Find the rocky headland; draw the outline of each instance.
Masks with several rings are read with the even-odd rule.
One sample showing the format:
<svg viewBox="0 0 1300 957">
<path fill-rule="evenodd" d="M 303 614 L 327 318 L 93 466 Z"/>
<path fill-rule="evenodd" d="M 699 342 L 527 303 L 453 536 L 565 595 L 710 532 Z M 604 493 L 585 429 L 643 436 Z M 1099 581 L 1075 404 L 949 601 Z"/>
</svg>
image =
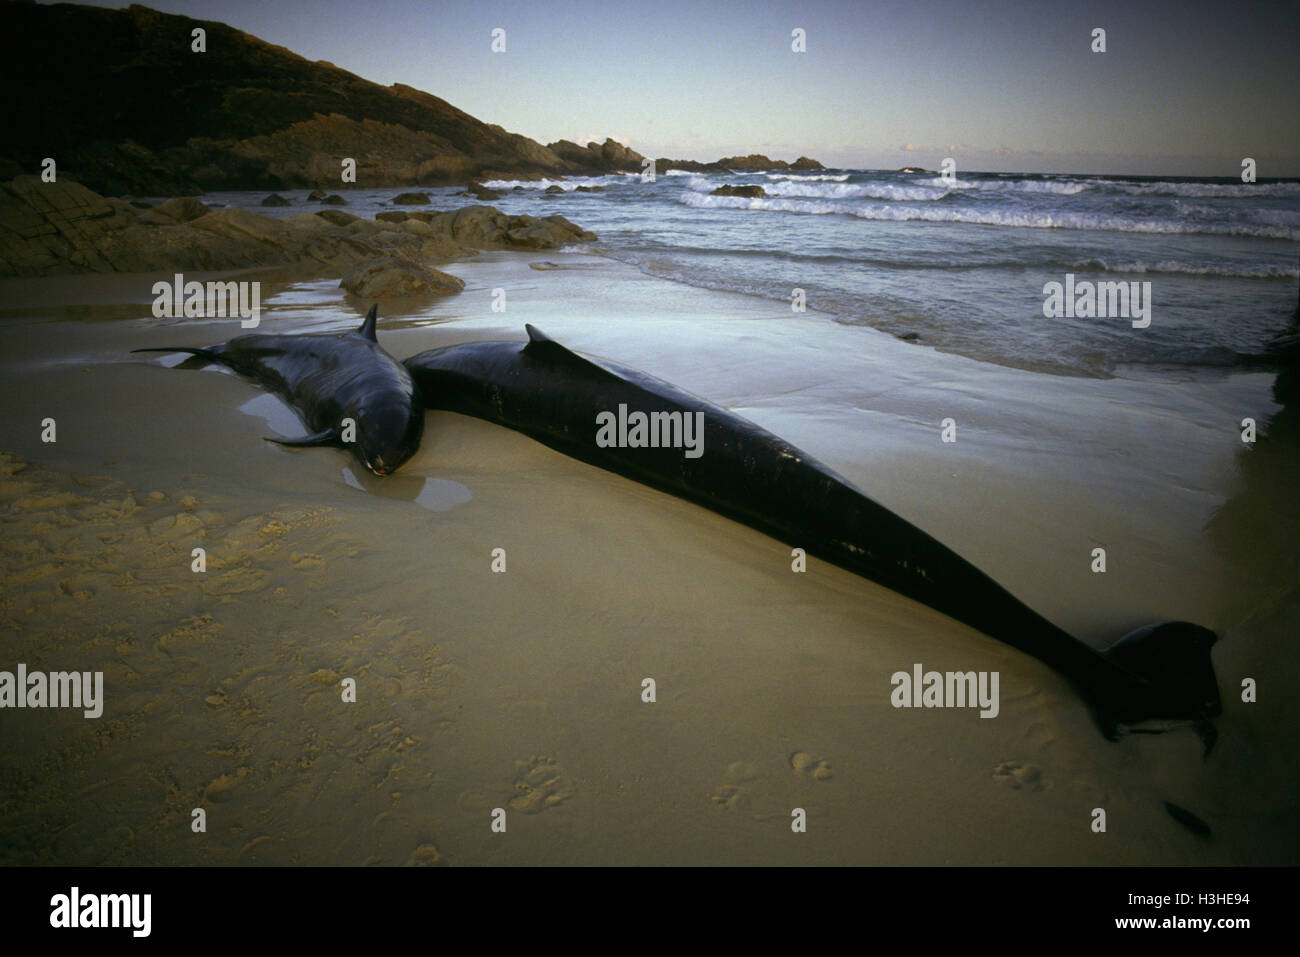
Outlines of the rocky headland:
<svg viewBox="0 0 1300 957">
<path fill-rule="evenodd" d="M 0 180 L 41 172 L 45 158 L 54 158 L 59 173 L 103 195 L 171 196 L 238 189 L 277 191 L 318 188 L 344 193 L 350 185 L 361 187 L 465 185 L 476 181 L 644 171 L 645 156 L 612 139 L 582 145 L 562 139 L 546 145 L 473 117 L 436 96 L 399 83 L 384 87 L 323 61 L 312 61 L 221 23 L 162 13 L 137 4 L 118 10 L 72 4 L 1 3 L 0 48 L 13 76 L 46 77 L 51 64 L 58 64 L 58 81 L 41 85 L 39 94 L 6 96 L 0 104 Z M 753 154 L 706 163 L 660 159 L 656 171 L 681 170 L 821 169 L 821 165 L 805 156 L 789 164 Z M 355 180 L 341 179 L 344 159 L 355 161 Z M 195 29 L 204 30 L 204 51 L 193 50 Z"/>
</svg>

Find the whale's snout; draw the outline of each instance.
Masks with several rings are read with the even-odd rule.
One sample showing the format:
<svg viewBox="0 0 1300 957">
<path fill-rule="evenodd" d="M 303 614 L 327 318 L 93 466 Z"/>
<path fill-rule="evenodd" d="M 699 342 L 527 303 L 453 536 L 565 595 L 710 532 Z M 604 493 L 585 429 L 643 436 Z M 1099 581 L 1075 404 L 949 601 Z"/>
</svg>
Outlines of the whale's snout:
<svg viewBox="0 0 1300 957">
<path fill-rule="evenodd" d="M 387 476 L 393 473 L 410 458 L 415 450 L 401 447 L 386 447 L 379 450 L 374 450 L 362 456 L 362 462 L 369 471 L 378 476 Z"/>
<path fill-rule="evenodd" d="M 358 442 L 355 453 L 365 467 L 375 475 L 384 476 L 393 474 L 417 453 L 423 434 L 424 410 L 422 406 L 408 399 L 385 399 L 364 410 L 358 415 Z"/>
</svg>

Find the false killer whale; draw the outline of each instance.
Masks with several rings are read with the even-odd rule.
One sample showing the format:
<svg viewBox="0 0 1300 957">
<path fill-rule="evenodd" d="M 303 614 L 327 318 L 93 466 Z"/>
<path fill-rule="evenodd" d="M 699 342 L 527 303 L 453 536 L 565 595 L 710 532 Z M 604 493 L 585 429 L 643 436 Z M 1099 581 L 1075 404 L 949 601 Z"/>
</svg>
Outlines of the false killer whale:
<svg viewBox="0 0 1300 957">
<path fill-rule="evenodd" d="M 424 407 L 417 397 L 410 373 L 378 344 L 376 334 L 377 306 L 372 306 L 360 328 L 344 333 L 288 335 L 253 334 L 236 337 L 224 344 L 204 348 L 184 347 L 136 349 L 132 352 L 183 352 L 223 365 L 281 395 L 296 411 L 313 434 L 299 439 L 267 438 L 284 446 L 347 446 L 366 468 L 378 475 L 389 475 L 409 459 L 418 448 L 423 432 Z M 350 434 L 348 419 L 356 432 Z"/>
<path fill-rule="evenodd" d="M 1073 682 L 1089 703 L 1104 735 L 1114 741 L 1125 731 L 1167 731 L 1172 723 L 1191 724 L 1201 733 L 1207 755 L 1217 736 L 1213 721 L 1222 709 L 1210 655 L 1215 633 L 1188 622 L 1161 622 L 1134 631 L 1101 652 L 1086 645 L 1029 608 L 987 575 L 924 532 L 876 502 L 813 457 L 745 419 L 637 370 L 576 354 L 527 325 L 528 342 L 480 341 L 429 350 L 404 360 L 427 407 L 458 412 L 515 429 L 560 452 L 704 506 L 923 603 L 1043 661 Z M 638 442 L 624 441 L 630 408 L 644 414 L 635 423 Z M 702 415 L 702 436 L 695 436 L 699 454 L 683 447 Z"/>
</svg>

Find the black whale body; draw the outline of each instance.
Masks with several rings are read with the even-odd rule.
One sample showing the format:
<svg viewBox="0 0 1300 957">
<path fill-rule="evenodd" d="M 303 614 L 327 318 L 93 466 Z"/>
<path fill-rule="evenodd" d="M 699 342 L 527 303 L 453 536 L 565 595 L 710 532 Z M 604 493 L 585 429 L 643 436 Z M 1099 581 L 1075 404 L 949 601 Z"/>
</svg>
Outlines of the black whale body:
<svg viewBox="0 0 1300 957">
<path fill-rule="evenodd" d="M 134 352 L 184 352 L 225 366 L 283 397 L 297 412 L 312 434 L 301 439 L 269 439 L 285 446 L 340 446 L 349 448 L 364 467 L 379 475 L 391 474 L 417 451 L 423 432 L 424 409 L 407 369 L 378 345 L 376 334 L 377 307 L 373 305 L 360 329 L 341 333 L 285 335 L 263 334 L 242 335 L 217 346 L 138 349 Z M 345 441 L 344 422 L 348 418 L 356 425 L 354 441 Z"/>
<path fill-rule="evenodd" d="M 517 430 L 558 451 L 696 503 L 906 595 L 1042 660 L 1074 682 L 1091 704 L 1103 733 L 1114 741 L 1125 727 L 1148 721 L 1191 722 L 1201 732 L 1208 752 L 1216 737 L 1212 721 L 1222 709 L 1209 651 L 1217 636 L 1206 628 L 1185 622 L 1164 622 L 1136 630 L 1101 653 L 1071 637 L 938 541 L 874 501 L 829 468 L 777 436 L 728 411 L 641 372 L 611 362 L 579 356 L 528 326 L 530 342 L 475 342 L 429 350 L 404 361 L 428 407 L 473 416 Z M 681 448 L 601 447 L 596 442 L 598 413 L 616 412 L 621 403 L 630 411 L 704 413 L 703 455 L 691 459 Z"/>
</svg>

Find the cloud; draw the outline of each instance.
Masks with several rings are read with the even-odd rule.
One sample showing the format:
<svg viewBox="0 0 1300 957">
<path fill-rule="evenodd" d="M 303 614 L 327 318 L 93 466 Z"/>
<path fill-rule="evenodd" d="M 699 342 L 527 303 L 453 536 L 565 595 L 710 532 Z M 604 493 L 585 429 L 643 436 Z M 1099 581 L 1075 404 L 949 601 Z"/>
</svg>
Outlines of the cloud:
<svg viewBox="0 0 1300 957">
<path fill-rule="evenodd" d="M 899 151 L 905 153 L 917 153 L 950 156 L 1009 156 L 1016 152 L 1005 146 L 993 147 L 986 147 L 978 146 L 967 143 L 949 143 L 941 145 L 920 145 L 912 143 L 908 143 L 895 147 Z"/>
</svg>

